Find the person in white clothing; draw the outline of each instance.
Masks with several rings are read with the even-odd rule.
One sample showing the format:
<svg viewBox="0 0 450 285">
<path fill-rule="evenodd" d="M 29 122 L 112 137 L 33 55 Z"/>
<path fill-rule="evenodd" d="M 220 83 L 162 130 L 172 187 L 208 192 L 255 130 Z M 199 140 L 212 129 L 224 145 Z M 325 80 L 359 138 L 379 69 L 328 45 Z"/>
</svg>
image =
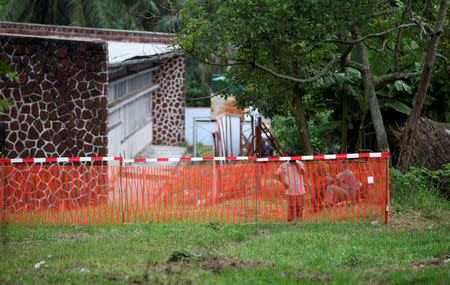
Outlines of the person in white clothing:
<svg viewBox="0 0 450 285">
<path fill-rule="evenodd" d="M 305 172 L 304 164 L 299 161 L 294 162 L 286 162 L 281 165 L 277 170 L 276 174 L 278 179 L 282 184 L 285 189 L 286 197 L 288 205 L 288 222 L 292 222 L 301 218 L 303 214 L 302 206 L 304 202 L 305 186 L 305 180 L 304 176 Z"/>
</svg>

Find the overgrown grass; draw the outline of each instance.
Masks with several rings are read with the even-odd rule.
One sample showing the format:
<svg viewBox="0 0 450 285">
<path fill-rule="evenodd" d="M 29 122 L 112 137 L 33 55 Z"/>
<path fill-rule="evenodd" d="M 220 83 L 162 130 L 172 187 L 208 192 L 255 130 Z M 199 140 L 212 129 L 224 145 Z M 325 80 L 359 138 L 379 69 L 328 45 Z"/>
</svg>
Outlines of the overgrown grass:
<svg viewBox="0 0 450 285">
<path fill-rule="evenodd" d="M 83 226 L 27 227 L 9 227 L 3 238 L 7 240 L 3 247 L 0 265 L 0 282 L 44 283 L 65 282 L 87 283 L 92 282 L 163 282 L 167 281 L 225 283 L 274 283 L 289 283 L 293 281 L 323 281 L 353 283 L 385 280 L 382 271 L 391 274 L 396 281 L 433 280 L 441 282 L 450 280 L 448 263 L 426 266 L 422 269 L 415 269 L 414 262 L 425 262 L 449 252 L 449 228 L 420 230 L 408 229 L 396 230 L 373 224 L 357 225 L 213 225 L 209 224 L 191 225 L 174 225 Z M 263 260 L 271 265 L 252 268 L 231 266 L 218 273 L 203 269 L 202 257 L 235 255 L 240 260 Z M 45 262 L 38 269 L 33 266 L 41 261 Z"/>
<path fill-rule="evenodd" d="M 435 185 L 430 180 L 420 188 L 410 180 L 420 181 L 414 177 L 391 171 L 392 215 L 389 226 L 377 223 L 358 224 L 296 225 L 225 225 L 216 223 L 157 225 L 148 224 L 117 226 L 35 226 L 25 227 L 15 226 L 3 227 L 1 231 L 0 283 L 153 283 L 171 284 L 175 283 L 254 284 L 277 283 L 281 284 L 304 283 L 363 284 L 371 283 L 414 284 L 448 284 L 450 280 L 450 244 L 449 201 L 436 193 Z"/>
<path fill-rule="evenodd" d="M 398 213 L 407 213 L 413 211 L 420 214 L 424 217 L 432 219 L 449 218 L 449 216 L 444 214 L 450 212 L 450 202 L 443 196 L 443 192 L 448 191 L 450 174 L 450 164 L 445 166 L 445 170 L 431 171 L 424 168 L 411 167 L 410 171 L 404 174 L 394 168 L 390 170 L 391 190 L 390 189 L 393 209 Z"/>
</svg>

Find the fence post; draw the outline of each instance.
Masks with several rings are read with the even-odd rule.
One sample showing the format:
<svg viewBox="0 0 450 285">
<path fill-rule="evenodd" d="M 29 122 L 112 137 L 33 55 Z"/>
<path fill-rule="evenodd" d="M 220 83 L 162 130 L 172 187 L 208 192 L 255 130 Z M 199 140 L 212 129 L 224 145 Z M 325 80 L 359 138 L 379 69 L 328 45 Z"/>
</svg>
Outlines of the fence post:
<svg viewBox="0 0 450 285">
<path fill-rule="evenodd" d="M 5 193 L 4 188 L 6 184 L 4 172 L 5 163 L 0 163 L 0 176 L 1 174 L 0 180 L 1 186 L 0 190 L 1 208 L 0 207 L 1 213 L 1 224 L 0 226 L 2 226 L 6 225 L 6 218 L 5 220 L 6 212 L 6 198 L 4 197 Z M 3 153 L 0 157 L 3 158 Z"/>
<path fill-rule="evenodd" d="M 216 142 L 215 133 L 213 132 L 212 134 L 211 132 L 213 144 L 212 145 L 212 156 L 217 156 L 216 153 Z"/>
<path fill-rule="evenodd" d="M 256 145 L 255 150 L 256 151 L 255 155 L 256 157 L 260 157 L 261 155 L 261 135 L 262 119 L 263 118 L 259 117 L 258 118 L 255 125 L 255 136 L 256 140 L 255 141 Z"/>
<path fill-rule="evenodd" d="M 385 209 L 385 224 L 387 225 L 389 221 L 390 208 L 389 193 L 389 170 L 390 160 L 388 155 L 386 163 L 386 190 L 385 204 L 386 202 Z"/>
<path fill-rule="evenodd" d="M 256 151 L 255 156 L 257 157 L 261 157 L 261 137 L 262 119 L 259 115 L 258 117 L 255 125 Z M 256 190 L 255 188 L 256 193 L 255 197 L 256 201 L 256 223 L 258 223 L 259 207 L 259 203 L 258 205 L 259 200 L 260 190 L 261 189 L 260 180 L 259 166 L 257 160 L 255 162 L 255 167 L 256 174 L 255 172 L 256 184 Z"/>
<path fill-rule="evenodd" d="M 123 168 L 123 156 L 121 153 L 120 157 L 119 180 L 120 187 L 121 199 L 121 205 L 122 211 L 121 209 L 122 219 L 122 224 L 124 224 L 125 215 L 124 212 L 124 201 L 123 196 L 124 198 L 123 187 L 123 179 L 122 181 L 123 172 L 122 174 Z"/>
<path fill-rule="evenodd" d="M 196 117 L 193 117 L 193 156 L 196 157 L 198 156 L 197 141 L 197 128 Z"/>
<path fill-rule="evenodd" d="M 251 117 L 250 115 L 251 121 L 251 154 L 249 151 L 248 155 L 254 155 L 255 151 L 255 132 L 254 123 L 254 119 L 253 114 Z"/>
</svg>

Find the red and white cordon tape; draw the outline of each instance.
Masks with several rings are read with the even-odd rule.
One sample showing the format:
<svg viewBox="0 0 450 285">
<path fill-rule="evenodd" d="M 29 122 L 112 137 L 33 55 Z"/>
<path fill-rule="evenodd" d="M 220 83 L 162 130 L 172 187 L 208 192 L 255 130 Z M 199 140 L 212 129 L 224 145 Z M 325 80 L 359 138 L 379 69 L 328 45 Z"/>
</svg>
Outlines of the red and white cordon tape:
<svg viewBox="0 0 450 285">
<path fill-rule="evenodd" d="M 384 152 L 382 153 L 364 153 L 342 154 L 314 155 L 279 157 L 267 157 L 261 158 L 245 156 L 227 157 L 188 157 L 166 158 L 161 158 L 123 159 L 120 157 L 75 157 L 31 158 L 0 159 L 0 163 L 39 163 L 62 162 L 90 162 L 113 161 L 122 161 L 125 163 L 135 163 L 139 162 L 143 163 L 158 162 L 172 162 L 195 161 L 231 161 L 254 160 L 258 162 L 279 161 L 293 161 L 300 160 L 304 161 L 311 160 L 322 160 L 345 159 L 370 158 L 389 157 L 389 153 Z"/>
</svg>

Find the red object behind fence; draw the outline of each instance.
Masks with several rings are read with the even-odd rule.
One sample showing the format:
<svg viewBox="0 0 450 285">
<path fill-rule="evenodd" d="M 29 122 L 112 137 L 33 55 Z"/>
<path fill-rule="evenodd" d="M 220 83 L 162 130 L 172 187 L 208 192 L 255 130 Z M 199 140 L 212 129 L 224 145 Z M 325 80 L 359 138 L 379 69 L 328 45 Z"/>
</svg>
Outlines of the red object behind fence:
<svg viewBox="0 0 450 285">
<path fill-rule="evenodd" d="M 344 223 L 379 221 L 387 223 L 389 214 L 388 155 L 361 155 L 364 158 L 344 159 L 343 155 L 330 156 L 316 156 L 301 165 L 287 160 L 295 158 L 248 159 L 237 158 L 219 159 L 215 158 L 206 160 L 201 164 L 193 165 L 185 159 L 179 159 L 183 165 L 93 165 L 85 160 L 64 160 L 65 166 L 44 160 L 40 164 L 14 163 L 0 163 L 1 196 L 1 224 L 22 225 L 102 224 L 147 223 L 201 223 L 211 221 L 223 223 Z M 301 188 L 305 194 L 294 196 L 290 195 Z M 294 157 L 299 160 L 310 157 Z M 97 164 L 106 162 L 96 159 Z"/>
</svg>

